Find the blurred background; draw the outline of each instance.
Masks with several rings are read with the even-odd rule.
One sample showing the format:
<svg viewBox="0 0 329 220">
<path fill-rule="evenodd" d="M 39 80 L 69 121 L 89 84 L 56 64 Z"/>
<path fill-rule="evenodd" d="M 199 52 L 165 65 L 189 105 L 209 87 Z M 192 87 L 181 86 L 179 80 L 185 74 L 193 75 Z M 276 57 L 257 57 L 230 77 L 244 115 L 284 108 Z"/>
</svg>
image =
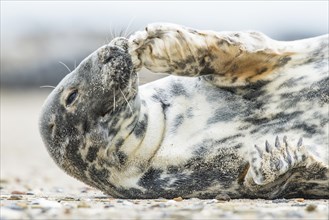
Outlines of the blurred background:
<svg viewBox="0 0 329 220">
<path fill-rule="evenodd" d="M 179 2 L 123 1 L 44 1 L 1 1 L 1 182 L 28 180 L 35 184 L 43 185 L 48 180 L 48 186 L 63 183 L 80 184 L 59 170 L 51 160 L 41 142 L 38 130 L 38 116 L 43 102 L 47 96 L 51 92 L 51 88 L 39 88 L 46 85 L 56 86 L 59 81 L 85 57 L 99 47 L 109 42 L 114 36 L 127 35 L 137 30 L 143 29 L 148 23 L 159 22 L 171 22 L 199 29 L 208 29 L 221 31 L 258 30 L 277 40 L 293 40 L 320 35 L 328 33 L 328 1 L 288 1 L 266 2 L 229 1 L 225 2 L 183 1 Z M 141 73 L 141 83 L 153 80 L 161 76 L 149 73 Z"/>
</svg>

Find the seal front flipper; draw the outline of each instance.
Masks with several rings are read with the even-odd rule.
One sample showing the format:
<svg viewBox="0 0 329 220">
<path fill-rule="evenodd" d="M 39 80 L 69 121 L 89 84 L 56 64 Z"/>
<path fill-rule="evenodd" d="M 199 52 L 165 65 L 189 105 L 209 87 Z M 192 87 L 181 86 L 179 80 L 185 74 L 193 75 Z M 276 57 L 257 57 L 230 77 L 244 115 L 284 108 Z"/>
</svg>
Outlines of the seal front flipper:
<svg viewBox="0 0 329 220">
<path fill-rule="evenodd" d="M 254 194 L 266 198 L 287 197 L 297 197 L 301 196 L 306 197 L 329 197 L 329 169 L 325 164 L 315 159 L 306 149 L 301 138 L 295 143 L 289 142 L 288 138 L 285 135 L 281 141 L 277 135 L 273 144 L 267 141 L 262 145 L 254 145 L 249 154 L 249 161 L 250 167 L 246 175 L 244 185 Z"/>
<path fill-rule="evenodd" d="M 239 86 L 244 85 L 262 80 L 267 80 L 272 73 L 284 66 L 291 60 L 291 56 L 295 52 L 291 52 L 278 42 L 269 38 L 263 34 L 258 32 L 224 32 L 204 31 L 196 30 L 172 24 L 151 24 L 146 27 L 144 31 L 139 31 L 130 37 L 129 42 L 129 53 L 131 54 L 134 65 L 137 71 L 143 67 L 155 72 L 162 72 L 182 76 L 210 76 L 205 79 L 215 82 L 213 83 L 220 86 Z"/>
<path fill-rule="evenodd" d="M 277 136 L 273 145 L 266 141 L 263 147 L 256 145 L 251 149 L 250 154 L 250 167 L 251 167 L 249 172 L 253 179 L 256 184 L 260 185 L 264 185 L 272 182 L 280 176 L 286 173 L 288 170 L 298 166 L 301 166 L 307 162 L 307 160 L 311 160 L 311 157 L 308 155 L 301 139 L 294 145 L 289 143 L 286 136 L 280 141 L 278 136 Z"/>
</svg>

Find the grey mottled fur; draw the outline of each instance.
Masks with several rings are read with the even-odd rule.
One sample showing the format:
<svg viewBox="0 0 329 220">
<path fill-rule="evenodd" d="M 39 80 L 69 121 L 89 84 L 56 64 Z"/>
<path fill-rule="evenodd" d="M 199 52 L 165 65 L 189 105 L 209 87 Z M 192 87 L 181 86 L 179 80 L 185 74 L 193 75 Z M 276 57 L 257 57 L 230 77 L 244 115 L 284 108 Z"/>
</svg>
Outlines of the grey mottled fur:
<svg viewBox="0 0 329 220">
<path fill-rule="evenodd" d="M 329 100 L 328 51 L 328 35 L 294 42 L 277 42 L 257 32 L 220 33 L 194 30 L 174 25 L 149 25 L 145 31 L 138 32 L 129 39 L 119 38 L 100 48 L 84 60 L 73 72 L 66 76 L 49 96 L 43 107 L 40 119 L 41 136 L 50 154 L 57 164 L 70 175 L 115 197 L 130 198 L 185 197 L 213 198 L 220 193 L 226 193 L 232 198 L 278 198 L 282 197 L 329 198 L 328 165 L 328 104 Z M 136 73 L 143 66 L 155 72 L 165 72 L 175 75 L 138 87 L 138 77 Z"/>
</svg>

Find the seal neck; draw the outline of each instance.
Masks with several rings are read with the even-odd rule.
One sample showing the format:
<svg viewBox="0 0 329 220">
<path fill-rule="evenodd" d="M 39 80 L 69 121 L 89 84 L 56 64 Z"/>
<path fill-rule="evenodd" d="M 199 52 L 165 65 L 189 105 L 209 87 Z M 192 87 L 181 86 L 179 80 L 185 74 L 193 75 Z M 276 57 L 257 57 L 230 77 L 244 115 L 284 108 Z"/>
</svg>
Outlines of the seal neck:
<svg viewBox="0 0 329 220">
<path fill-rule="evenodd" d="M 141 97 L 138 95 L 134 101 L 134 115 L 128 120 L 125 118 L 120 130 L 114 138 L 107 150 L 108 151 L 107 155 L 113 155 L 113 158 L 107 158 L 118 162 L 111 167 L 111 174 L 110 181 L 115 183 L 123 187 L 134 187 L 142 172 L 147 169 L 152 161 L 152 159 L 156 154 L 162 143 L 165 130 L 165 122 L 162 108 L 159 103 L 155 103 L 148 98 Z M 125 155 L 120 160 L 120 156 Z"/>
<path fill-rule="evenodd" d="M 162 108 L 155 103 L 150 101 L 146 98 L 141 98 L 138 94 L 134 101 L 134 105 L 133 109 L 134 113 L 130 120 L 123 123 L 120 130 L 114 139 L 114 143 L 117 150 L 122 151 L 128 155 L 135 158 L 135 160 L 139 160 L 143 161 L 147 160 L 155 154 L 154 150 L 157 149 L 162 140 L 164 127 L 164 120 L 162 112 Z"/>
</svg>

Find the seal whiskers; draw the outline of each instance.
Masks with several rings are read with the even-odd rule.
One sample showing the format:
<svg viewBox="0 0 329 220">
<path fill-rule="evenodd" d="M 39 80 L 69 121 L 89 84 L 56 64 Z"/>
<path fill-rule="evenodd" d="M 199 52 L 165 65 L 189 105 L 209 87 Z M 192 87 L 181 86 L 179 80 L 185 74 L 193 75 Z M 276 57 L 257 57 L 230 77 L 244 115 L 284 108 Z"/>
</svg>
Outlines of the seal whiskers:
<svg viewBox="0 0 329 220">
<path fill-rule="evenodd" d="M 55 89 L 57 87 L 49 85 L 43 85 L 45 86 L 40 86 L 40 88 L 50 88 Z"/>
<path fill-rule="evenodd" d="M 129 107 L 130 111 L 133 112 L 128 100 L 127 99 L 121 89 L 119 89 L 124 98 L 124 99 Z"/>
<path fill-rule="evenodd" d="M 113 89 L 113 109 L 115 112 L 116 106 L 116 99 L 115 86 Z"/>
<path fill-rule="evenodd" d="M 70 68 L 64 63 L 61 61 L 58 62 L 63 65 L 69 72 L 69 73 L 72 72 Z"/>
</svg>

